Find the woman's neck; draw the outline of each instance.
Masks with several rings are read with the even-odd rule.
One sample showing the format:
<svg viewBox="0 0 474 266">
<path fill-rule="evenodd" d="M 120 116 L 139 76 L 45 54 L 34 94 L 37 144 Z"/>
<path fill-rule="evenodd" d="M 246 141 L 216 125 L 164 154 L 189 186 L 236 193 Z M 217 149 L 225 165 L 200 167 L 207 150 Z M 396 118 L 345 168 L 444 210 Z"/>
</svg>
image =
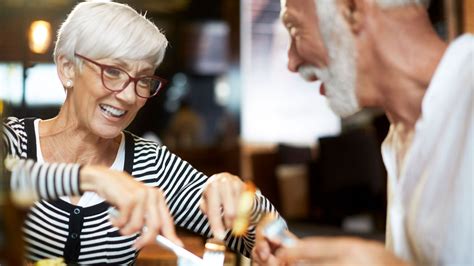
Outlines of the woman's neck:
<svg viewBox="0 0 474 266">
<path fill-rule="evenodd" d="M 85 164 L 96 164 L 110 167 L 114 161 L 121 141 L 121 135 L 112 139 L 107 139 L 101 138 L 95 135 L 83 126 L 81 126 L 76 116 L 71 114 L 66 108 L 62 108 L 57 116 L 48 120 L 42 120 L 39 124 L 39 135 L 41 148 L 45 161 L 56 162 L 71 162 Z"/>
</svg>

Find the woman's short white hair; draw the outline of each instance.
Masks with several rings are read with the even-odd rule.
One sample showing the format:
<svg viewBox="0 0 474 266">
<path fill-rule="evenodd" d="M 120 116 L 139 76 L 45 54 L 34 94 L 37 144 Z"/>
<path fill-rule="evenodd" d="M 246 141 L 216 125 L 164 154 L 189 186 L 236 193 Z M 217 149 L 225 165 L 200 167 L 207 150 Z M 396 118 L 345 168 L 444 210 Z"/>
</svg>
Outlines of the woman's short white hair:
<svg viewBox="0 0 474 266">
<path fill-rule="evenodd" d="M 54 51 L 55 62 L 60 54 L 71 60 L 75 58 L 74 53 L 78 53 L 94 59 L 105 58 L 127 59 L 134 60 L 145 60 L 150 63 L 156 68 L 160 64 L 163 59 L 168 42 L 166 38 L 152 22 L 127 5 L 113 2 L 90 1 L 80 3 L 76 5 L 59 29 L 56 43 Z"/>
</svg>

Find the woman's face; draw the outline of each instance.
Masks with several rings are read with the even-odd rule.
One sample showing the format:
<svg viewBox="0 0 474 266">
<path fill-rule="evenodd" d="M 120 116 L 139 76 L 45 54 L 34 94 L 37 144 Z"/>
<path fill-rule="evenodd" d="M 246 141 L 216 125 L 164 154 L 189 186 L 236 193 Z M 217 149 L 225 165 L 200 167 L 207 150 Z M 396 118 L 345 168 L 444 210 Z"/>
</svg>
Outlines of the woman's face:
<svg viewBox="0 0 474 266">
<path fill-rule="evenodd" d="M 89 130 L 94 134 L 103 138 L 113 138 L 119 135 L 132 121 L 142 106 L 146 103 L 146 99 L 135 95 L 135 82 L 130 82 L 126 88 L 118 92 L 111 91 L 104 87 L 101 78 L 101 69 L 99 66 L 87 61 L 83 60 L 83 64 L 82 71 L 76 70 L 74 82 L 74 87 L 67 93 L 71 93 L 71 100 L 75 109 L 79 125 Z M 150 63 L 143 61 L 124 60 L 112 59 L 93 59 L 98 63 L 117 67 L 123 69 L 132 77 L 153 75 L 154 69 Z"/>
</svg>

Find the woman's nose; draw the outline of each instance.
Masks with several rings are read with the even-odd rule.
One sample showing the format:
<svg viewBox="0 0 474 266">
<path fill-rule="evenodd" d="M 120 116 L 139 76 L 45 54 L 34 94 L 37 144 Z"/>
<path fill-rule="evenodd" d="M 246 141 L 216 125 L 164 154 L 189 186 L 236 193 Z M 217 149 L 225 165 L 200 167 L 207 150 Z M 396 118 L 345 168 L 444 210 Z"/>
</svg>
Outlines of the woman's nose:
<svg viewBox="0 0 474 266">
<path fill-rule="evenodd" d="M 125 88 L 116 94 L 116 97 L 127 103 L 132 104 L 136 101 L 136 97 L 137 97 L 135 90 L 135 86 L 136 86 L 135 82 L 131 81 L 129 81 Z"/>
</svg>

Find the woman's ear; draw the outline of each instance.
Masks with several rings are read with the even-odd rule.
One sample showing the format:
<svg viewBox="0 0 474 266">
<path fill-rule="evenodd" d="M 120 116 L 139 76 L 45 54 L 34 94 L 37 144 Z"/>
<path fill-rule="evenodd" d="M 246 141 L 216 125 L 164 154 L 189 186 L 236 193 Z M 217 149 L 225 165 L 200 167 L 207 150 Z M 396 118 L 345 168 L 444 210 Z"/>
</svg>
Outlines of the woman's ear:
<svg viewBox="0 0 474 266">
<path fill-rule="evenodd" d="M 57 66 L 57 71 L 62 84 L 65 89 L 67 89 L 73 87 L 74 80 L 75 74 L 75 66 L 74 62 L 70 60 L 63 55 L 59 55 L 57 58 L 56 62 Z"/>
<path fill-rule="evenodd" d="M 344 18 L 348 24 L 354 34 L 358 34 L 363 28 L 363 24 L 365 13 L 365 8 L 366 2 L 372 0 L 342 0 L 341 3 L 341 8 L 342 14 Z"/>
</svg>

